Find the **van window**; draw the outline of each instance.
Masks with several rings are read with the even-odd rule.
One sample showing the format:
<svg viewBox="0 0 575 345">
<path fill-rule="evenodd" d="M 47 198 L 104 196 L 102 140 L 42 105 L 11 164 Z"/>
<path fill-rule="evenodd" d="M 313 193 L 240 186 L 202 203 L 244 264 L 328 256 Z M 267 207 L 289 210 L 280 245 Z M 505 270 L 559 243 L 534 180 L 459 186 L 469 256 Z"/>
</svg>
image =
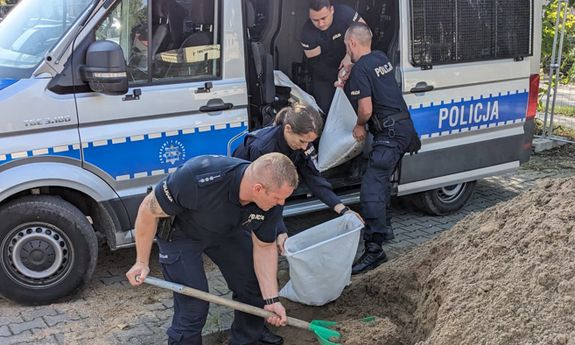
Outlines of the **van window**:
<svg viewBox="0 0 575 345">
<path fill-rule="evenodd" d="M 0 78 L 10 78 L 17 79 L 30 77 L 38 65 L 43 61 L 47 54 L 62 38 L 79 18 L 85 13 L 88 6 L 93 5 L 93 0 L 56 0 L 48 2 L 41 0 L 29 0 L 20 2 L 5 19 L 0 22 Z"/>
<path fill-rule="evenodd" d="M 164 37 L 158 34 L 158 40 L 154 44 L 159 48 L 152 52 L 153 58 L 153 74 L 155 80 L 168 79 L 195 79 L 202 80 L 220 78 L 221 52 L 221 47 L 218 39 L 219 25 L 215 11 L 215 0 L 178 0 L 174 1 L 162 0 L 153 0 L 155 4 L 152 13 L 152 26 L 165 26 L 167 33 Z"/>
<path fill-rule="evenodd" d="M 531 37 L 532 25 L 533 1 L 519 0 L 411 0 L 411 31 L 412 63 L 416 66 L 425 66 L 510 58 L 520 58 L 532 55 Z"/>
<path fill-rule="evenodd" d="M 147 63 L 149 41 L 148 34 L 148 2 L 145 0 L 123 0 L 110 12 L 96 30 L 96 40 L 109 40 L 118 43 L 122 48 L 126 60 L 129 79 L 131 83 L 148 82 L 148 61 Z"/>
<path fill-rule="evenodd" d="M 221 48 L 219 41 L 218 19 L 215 12 L 215 0 L 123 0 L 109 14 L 96 30 L 96 38 L 115 41 L 122 47 L 127 63 L 130 84 L 147 83 L 183 80 L 213 80 L 221 77 Z M 150 11 L 151 17 L 147 17 Z M 151 11 L 147 10 L 150 5 Z"/>
</svg>

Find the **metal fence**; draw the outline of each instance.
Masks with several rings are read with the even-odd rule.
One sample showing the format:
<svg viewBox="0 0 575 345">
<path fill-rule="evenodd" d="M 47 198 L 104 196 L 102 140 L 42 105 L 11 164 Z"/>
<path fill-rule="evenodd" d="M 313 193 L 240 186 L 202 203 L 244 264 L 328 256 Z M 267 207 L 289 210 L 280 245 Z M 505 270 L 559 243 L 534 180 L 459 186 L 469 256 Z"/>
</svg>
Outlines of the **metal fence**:
<svg viewBox="0 0 575 345">
<path fill-rule="evenodd" d="M 537 117 L 542 123 L 542 137 L 554 140 L 575 143 L 575 80 L 570 80 L 563 75 L 560 69 L 562 63 L 566 32 L 566 19 L 568 14 L 575 14 L 575 7 L 569 5 L 568 1 L 559 0 L 555 26 L 555 32 L 552 49 L 552 54 L 549 66 L 549 72 L 541 76 L 541 107 Z M 573 44 L 573 42 L 568 42 L 568 44 Z"/>
</svg>

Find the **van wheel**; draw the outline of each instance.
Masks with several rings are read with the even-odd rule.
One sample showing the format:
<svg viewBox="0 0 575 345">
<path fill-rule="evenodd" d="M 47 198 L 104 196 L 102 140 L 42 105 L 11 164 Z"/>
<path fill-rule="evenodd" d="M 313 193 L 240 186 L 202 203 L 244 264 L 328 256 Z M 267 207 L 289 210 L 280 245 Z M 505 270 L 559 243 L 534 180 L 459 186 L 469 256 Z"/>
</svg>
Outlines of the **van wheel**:
<svg viewBox="0 0 575 345">
<path fill-rule="evenodd" d="M 0 209 L 0 283 L 0 294 L 9 299 L 19 303 L 28 305 L 47 304 L 77 291 L 90 280 L 96 265 L 98 252 L 96 235 L 91 225 L 80 210 L 68 202 L 53 196 L 27 196 L 10 202 Z"/>
<path fill-rule="evenodd" d="M 426 213 L 432 215 L 446 215 L 457 211 L 463 207 L 472 194 L 476 181 L 462 183 L 448 186 L 416 194 L 411 197 L 412 202 L 417 208 Z"/>
</svg>

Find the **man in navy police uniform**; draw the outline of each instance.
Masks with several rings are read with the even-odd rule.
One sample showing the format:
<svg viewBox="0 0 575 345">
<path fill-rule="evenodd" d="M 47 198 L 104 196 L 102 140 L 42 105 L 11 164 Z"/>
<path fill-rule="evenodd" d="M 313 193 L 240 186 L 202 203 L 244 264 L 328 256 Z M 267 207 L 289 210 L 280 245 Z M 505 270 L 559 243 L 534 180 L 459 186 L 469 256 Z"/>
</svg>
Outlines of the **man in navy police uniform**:
<svg viewBox="0 0 575 345">
<path fill-rule="evenodd" d="M 386 261 L 386 255 L 382 248 L 383 242 L 394 238 L 389 217 L 387 217 L 391 195 L 390 186 L 390 178 L 405 152 L 416 153 L 420 146 L 419 138 L 414 129 L 408 109 L 394 75 L 394 67 L 383 52 L 371 49 L 372 34 L 368 26 L 362 23 L 354 23 L 348 29 L 345 36 L 346 49 L 354 64 L 345 87 L 357 113 L 357 121 L 353 131 L 354 138 L 359 141 L 365 140 L 367 135 L 366 124 L 373 135 L 373 140 L 367 168 L 363 176 L 360 194 L 362 212 L 366 225 L 364 233 L 365 249 L 364 253 L 354 264 L 352 273 L 356 274 L 376 267 Z"/>
<path fill-rule="evenodd" d="M 156 238 L 159 249 L 159 258 L 164 276 L 168 280 L 202 290 L 209 291 L 201 257 L 204 252 L 219 268 L 233 294 L 233 300 L 261 307 L 278 315 L 267 319 L 270 324 L 277 326 L 286 325 L 286 311 L 278 299 L 276 229 L 281 216 L 281 206 L 297 186 L 298 176 L 293 164 L 284 154 L 272 153 L 263 156 L 251 163 L 240 159 L 220 156 L 201 156 L 191 159 L 159 183 L 140 205 L 135 226 L 137 261 L 126 275 L 133 286 L 139 285 L 149 272 L 149 258 L 159 219 L 175 215 L 172 233 L 166 238 Z M 171 326 L 167 331 L 169 344 L 198 345 L 202 343 L 201 332 L 208 314 L 208 303 L 188 296 L 174 293 L 174 314 Z M 264 319 L 236 311 L 229 345 L 257 345 L 264 327 Z"/>
<path fill-rule="evenodd" d="M 347 29 L 354 22 L 365 22 L 356 11 L 346 5 L 340 4 L 332 5 L 331 0 L 311 0 L 309 8 L 309 20 L 304 24 L 301 35 L 301 44 L 308 59 L 312 74 L 312 88 L 311 92 L 322 111 L 327 115 L 335 92 L 334 82 L 338 80 L 338 72 L 342 68 L 349 72 L 351 65 L 351 59 L 346 53 L 346 48 L 344 42 L 344 36 Z"/>
</svg>

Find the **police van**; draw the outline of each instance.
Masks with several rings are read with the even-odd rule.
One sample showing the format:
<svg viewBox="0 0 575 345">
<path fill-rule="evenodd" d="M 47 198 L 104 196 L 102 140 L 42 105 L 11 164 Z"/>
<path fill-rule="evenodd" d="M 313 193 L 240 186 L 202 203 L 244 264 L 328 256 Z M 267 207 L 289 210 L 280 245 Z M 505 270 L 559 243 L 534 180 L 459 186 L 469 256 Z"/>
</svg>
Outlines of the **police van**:
<svg viewBox="0 0 575 345">
<path fill-rule="evenodd" d="M 134 222 L 138 206 L 150 187 L 191 157 L 204 154 L 228 155 L 247 132 L 265 125 L 289 95 L 289 90 L 274 85 L 274 70 L 280 70 L 303 89 L 309 89 L 310 75 L 299 40 L 300 31 L 308 15 L 308 1 L 302 0 L 22 0 L 0 25 L 0 294 L 20 303 L 45 304 L 77 291 L 92 277 L 97 259 L 99 242 L 105 242 L 112 250 L 132 246 Z M 457 211 L 470 196 L 476 179 L 512 171 L 529 159 L 538 89 L 542 1 L 536 0 L 477 1 L 413 0 L 335 0 L 355 8 L 374 31 L 373 47 L 388 54 L 423 144 L 420 154 L 405 157 L 394 180 L 394 195 L 408 195 L 421 208 L 434 215 Z M 364 157 L 360 157 L 325 172 L 344 202 L 357 201 Z M 300 189 L 286 209 L 286 215 L 314 211 L 323 206 Z"/>
</svg>

